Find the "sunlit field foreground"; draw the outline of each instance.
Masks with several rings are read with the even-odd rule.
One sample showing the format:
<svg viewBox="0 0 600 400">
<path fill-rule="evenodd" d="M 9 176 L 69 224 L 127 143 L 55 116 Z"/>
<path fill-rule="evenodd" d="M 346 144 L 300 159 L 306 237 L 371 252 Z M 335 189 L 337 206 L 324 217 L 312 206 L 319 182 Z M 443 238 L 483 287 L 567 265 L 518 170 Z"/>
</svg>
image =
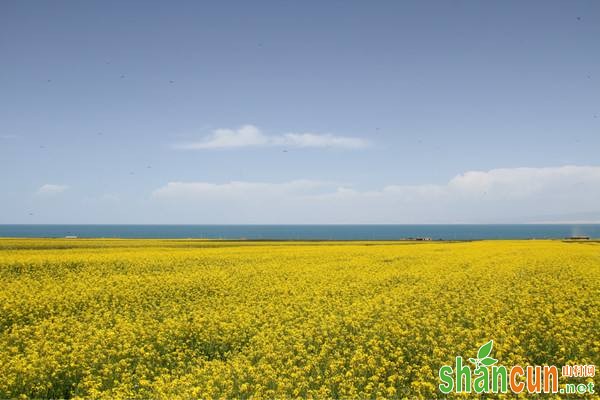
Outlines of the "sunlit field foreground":
<svg viewBox="0 0 600 400">
<path fill-rule="evenodd" d="M 292 397 L 345 398 L 429 398 L 440 397 L 438 367 L 453 363 L 454 356 L 472 357 L 483 343 L 494 339 L 494 356 L 503 364 L 600 364 L 600 243 L 569 243 L 558 241 L 493 241 L 450 243 L 372 242 L 234 242 L 166 240 L 1 239 L 0 248 L 0 397 L 173 398 L 288 398 Z"/>
</svg>

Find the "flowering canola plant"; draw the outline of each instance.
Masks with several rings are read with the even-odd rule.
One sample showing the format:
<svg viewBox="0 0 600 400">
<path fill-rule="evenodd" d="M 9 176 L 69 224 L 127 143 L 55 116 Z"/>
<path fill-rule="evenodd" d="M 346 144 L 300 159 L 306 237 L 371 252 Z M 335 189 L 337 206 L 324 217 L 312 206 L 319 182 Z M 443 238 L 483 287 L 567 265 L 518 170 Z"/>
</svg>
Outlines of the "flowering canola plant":
<svg viewBox="0 0 600 400">
<path fill-rule="evenodd" d="M 441 395 L 438 389 L 438 369 L 459 354 L 469 354 L 474 344 L 494 340 L 494 357 L 506 364 L 598 364 L 600 357 L 600 243 L 575 243 L 552 241 L 404 242 L 264 242 L 181 240 L 0 239 L 0 398 L 299 398 L 413 398 L 464 397 L 468 394 Z"/>
</svg>

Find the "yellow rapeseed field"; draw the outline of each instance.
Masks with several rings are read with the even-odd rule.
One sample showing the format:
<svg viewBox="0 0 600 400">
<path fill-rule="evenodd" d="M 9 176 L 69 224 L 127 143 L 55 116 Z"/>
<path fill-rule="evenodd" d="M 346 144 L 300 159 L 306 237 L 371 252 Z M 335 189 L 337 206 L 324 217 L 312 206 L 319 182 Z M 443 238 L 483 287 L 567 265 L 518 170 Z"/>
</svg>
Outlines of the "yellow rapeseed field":
<svg viewBox="0 0 600 400">
<path fill-rule="evenodd" d="M 455 356 L 471 354 L 483 343 L 494 339 L 494 356 L 504 364 L 600 364 L 600 243 L 570 243 L 558 241 L 491 241 L 444 243 L 376 242 L 232 242 L 177 240 L 2 239 L 0 247 L 0 398 L 250 398 L 440 398 L 438 367 L 452 363 Z"/>
</svg>

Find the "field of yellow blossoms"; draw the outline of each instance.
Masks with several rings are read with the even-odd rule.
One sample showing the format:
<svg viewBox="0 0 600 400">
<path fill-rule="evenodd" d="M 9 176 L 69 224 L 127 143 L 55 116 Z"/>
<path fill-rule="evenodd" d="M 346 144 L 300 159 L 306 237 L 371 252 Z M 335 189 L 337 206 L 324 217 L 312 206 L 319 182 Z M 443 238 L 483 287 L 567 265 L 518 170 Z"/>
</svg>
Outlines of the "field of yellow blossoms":
<svg viewBox="0 0 600 400">
<path fill-rule="evenodd" d="M 279 398 L 440 398 L 438 367 L 452 363 L 456 355 L 468 356 L 486 341 L 494 339 L 494 357 L 506 364 L 600 364 L 600 244 L 553 241 L 491 241 L 444 243 L 384 242 L 234 242 L 175 240 L 0 239 L 0 398 Z M 600 387 L 598 372 L 594 382 Z"/>
</svg>

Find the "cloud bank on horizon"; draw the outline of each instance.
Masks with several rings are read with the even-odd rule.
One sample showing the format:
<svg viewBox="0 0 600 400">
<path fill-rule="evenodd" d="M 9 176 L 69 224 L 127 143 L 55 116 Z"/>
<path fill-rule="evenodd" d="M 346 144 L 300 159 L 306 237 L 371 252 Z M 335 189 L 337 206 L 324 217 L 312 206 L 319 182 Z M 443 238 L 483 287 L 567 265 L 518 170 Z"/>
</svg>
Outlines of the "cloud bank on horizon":
<svg viewBox="0 0 600 400">
<path fill-rule="evenodd" d="M 364 148 L 369 146 L 369 142 L 365 139 L 354 137 L 339 136 L 331 134 L 303 133 L 286 133 L 278 135 L 268 135 L 264 133 L 257 127 L 253 125 L 244 125 L 237 129 L 216 129 L 209 135 L 198 141 L 174 144 L 173 147 L 177 149 L 190 150 L 204 150 L 234 148 L 257 147 L 269 147 L 310 148 L 324 148 L 357 149 Z"/>
<path fill-rule="evenodd" d="M 170 182 L 154 191 L 151 197 L 161 205 L 161 211 L 173 221 L 180 223 L 470 223 L 566 222 L 551 219 L 583 211 L 600 211 L 600 166 L 563 166 L 542 168 L 503 168 L 486 171 L 470 171 L 457 175 L 444 184 L 400 185 L 389 185 L 377 190 L 360 191 L 350 186 L 315 180 L 295 180 L 279 183 L 237 181 L 226 183 L 194 182 Z"/>
</svg>

